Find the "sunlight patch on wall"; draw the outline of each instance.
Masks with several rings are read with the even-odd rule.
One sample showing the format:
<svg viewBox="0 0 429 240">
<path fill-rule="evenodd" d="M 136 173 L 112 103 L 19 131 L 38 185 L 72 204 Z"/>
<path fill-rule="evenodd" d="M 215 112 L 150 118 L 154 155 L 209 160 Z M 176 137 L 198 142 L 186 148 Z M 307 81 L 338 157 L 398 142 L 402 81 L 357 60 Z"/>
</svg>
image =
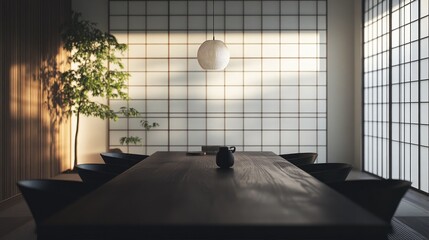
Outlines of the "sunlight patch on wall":
<svg viewBox="0 0 429 240">
<path fill-rule="evenodd" d="M 149 154 L 159 150 L 200 150 L 200 145 L 236 145 L 238 150 L 272 151 L 276 153 L 301 152 L 319 152 L 319 162 L 326 162 L 326 103 L 327 99 L 326 92 L 326 39 L 326 1 L 260 1 L 215 2 L 216 14 L 215 37 L 226 42 L 231 54 L 230 62 L 224 71 L 202 71 L 197 60 L 197 51 L 202 42 L 212 37 L 211 2 L 199 1 L 182 2 L 174 1 L 111 1 L 110 31 L 121 42 L 129 45 L 128 51 L 122 55 L 127 70 L 131 75 L 128 83 L 129 101 L 110 100 L 110 106 L 117 110 L 122 106 L 133 107 L 144 113 L 142 117 L 160 123 L 160 127 L 145 133 L 135 119 L 120 118 L 117 122 L 110 121 L 110 147 L 118 147 L 126 151 Z M 136 135 L 143 138 L 143 146 L 119 146 L 119 137 Z M 137 2 L 142 9 L 139 14 L 133 14 L 136 9 L 132 8 Z M 163 11 L 161 5 L 169 6 Z M 206 20 L 206 10 L 209 14 Z"/>
</svg>

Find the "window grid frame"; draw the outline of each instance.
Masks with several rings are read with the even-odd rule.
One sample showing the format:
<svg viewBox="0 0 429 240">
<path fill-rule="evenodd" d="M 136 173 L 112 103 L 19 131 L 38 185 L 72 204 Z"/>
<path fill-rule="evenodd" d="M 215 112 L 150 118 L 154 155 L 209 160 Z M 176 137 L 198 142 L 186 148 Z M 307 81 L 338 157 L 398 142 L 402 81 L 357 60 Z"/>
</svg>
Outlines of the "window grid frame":
<svg viewBox="0 0 429 240">
<path fill-rule="evenodd" d="M 282 70 L 280 69 L 272 71 L 262 70 L 264 62 L 260 59 L 270 59 L 277 60 L 280 67 L 282 59 L 307 59 L 306 57 L 286 57 L 279 53 L 279 57 L 263 57 L 263 49 L 261 49 L 261 57 L 233 57 L 230 59 L 235 59 L 242 60 L 243 68 L 239 71 L 223 71 L 223 84 L 218 85 L 224 87 L 224 94 L 226 93 L 228 85 L 226 84 L 227 78 L 227 74 L 236 72 L 244 75 L 245 69 L 245 59 L 256 59 L 261 60 L 262 69 L 258 71 L 262 80 L 259 85 L 245 85 L 243 80 L 241 86 L 243 90 L 241 98 L 223 98 L 224 105 L 223 109 L 224 129 L 223 131 L 224 143 L 227 143 L 227 131 L 232 131 L 226 128 L 226 121 L 228 117 L 238 113 L 227 111 L 227 100 L 241 100 L 241 109 L 242 129 L 239 130 L 242 132 L 242 143 L 244 148 L 245 142 L 245 132 L 250 131 L 260 131 L 260 145 L 248 145 L 252 147 L 259 146 L 262 151 L 265 145 L 269 147 L 275 146 L 280 150 L 283 145 L 281 132 L 298 131 L 298 138 L 301 136 L 300 132 L 315 131 L 317 139 L 322 132 L 325 136 L 324 144 L 320 144 L 318 138 L 315 145 L 307 145 L 301 144 L 299 139 L 297 145 L 297 149 L 308 146 L 315 146 L 317 152 L 320 146 L 325 155 L 327 155 L 327 93 L 327 84 L 326 80 L 324 85 L 319 81 L 319 77 L 324 75 L 325 80 L 327 73 L 327 69 L 320 70 L 320 68 L 314 71 L 302 70 L 300 66 L 300 61 L 298 61 L 298 70 Z M 148 71 L 147 61 L 143 71 L 138 71 L 132 70 L 132 72 L 144 72 L 145 77 L 145 81 L 143 85 L 132 85 L 135 86 L 140 86 L 145 88 L 145 97 L 141 100 L 145 102 L 145 110 L 141 118 L 163 117 L 161 113 L 148 112 L 148 87 L 154 87 L 158 86 L 167 87 L 168 91 L 167 108 L 167 114 L 168 124 L 167 128 L 150 130 L 153 131 L 164 131 L 176 130 L 170 124 L 170 118 L 177 118 L 177 114 L 171 111 L 171 101 L 176 100 L 170 96 L 172 87 L 171 82 L 173 72 L 176 73 L 179 71 L 170 71 L 170 59 L 190 59 L 189 54 L 189 47 L 193 45 L 200 45 L 189 43 L 189 37 L 190 33 L 200 31 L 193 29 L 189 29 L 188 22 L 186 23 L 187 27 L 186 34 L 187 42 L 185 43 L 187 52 L 186 57 L 180 58 L 174 57 L 170 57 L 170 47 L 176 44 L 171 42 L 170 37 L 171 32 L 170 25 L 170 17 L 176 15 L 171 13 L 170 8 L 166 15 L 168 19 L 167 23 L 168 43 L 148 43 L 148 32 L 158 30 L 154 29 L 147 30 L 148 21 L 145 21 L 145 30 L 136 30 L 145 33 L 145 43 L 141 44 L 145 46 L 145 57 L 129 57 L 129 53 L 127 53 L 127 71 L 131 71 L 129 61 L 133 59 L 141 59 L 145 60 L 156 59 L 166 59 L 163 57 L 148 57 L 148 48 L 152 45 L 168 45 L 168 82 L 167 86 L 163 85 L 149 85 L 148 80 L 148 72 L 153 73 L 157 71 Z M 314 102 L 316 108 L 315 112 L 308 112 L 300 113 L 301 103 L 301 98 L 293 99 L 283 98 L 280 86 L 298 86 L 298 96 L 301 94 L 299 88 L 301 85 L 300 77 L 302 72 L 314 72 L 316 77 L 316 81 L 314 85 L 304 85 L 307 87 L 312 87 L 316 89 L 316 94 L 315 98 L 305 100 Z M 315 57 L 308 57 L 308 59 L 315 59 L 316 61 L 323 60 L 326 66 L 327 60 L 327 24 L 326 20 L 327 12 L 327 5 L 325 0 L 316 1 L 316 14 L 307 14 L 310 16 L 315 16 L 316 22 L 316 28 L 317 34 L 324 33 L 324 39 L 322 43 L 318 37 L 316 43 L 302 43 L 298 40 L 297 45 L 304 44 L 323 45 L 325 50 L 324 57 L 319 56 L 319 51 Z M 213 113 L 207 111 L 208 105 L 207 97 L 208 87 L 215 86 L 206 84 L 202 85 L 192 85 L 189 81 L 189 73 L 198 73 L 201 71 L 193 71 L 189 69 L 189 61 L 186 61 L 187 70 L 180 73 L 186 74 L 186 85 L 182 85 L 187 89 L 185 101 L 189 101 L 189 86 L 205 87 L 205 112 L 194 112 L 189 111 L 189 102 L 186 107 L 186 113 L 182 118 L 190 119 L 195 118 L 201 118 L 204 114 L 206 128 L 205 133 L 206 142 L 208 141 L 207 126 L 210 118 L 214 118 Z M 261 103 L 259 117 L 261 125 L 259 129 L 247 129 L 244 122 L 248 115 L 254 114 L 245 112 L 245 103 L 250 100 L 257 100 Z M 264 100 L 268 100 L 262 97 L 264 93 L 264 87 L 279 87 L 278 92 L 278 108 L 278 112 L 268 112 L 264 111 Z M 299 127 L 295 130 L 287 129 L 282 129 L 282 119 L 287 119 L 289 118 L 293 119 L 298 118 L 298 127 L 301 123 L 300 119 L 310 118 L 315 119 L 316 125 L 315 130 L 306 130 Z M 306 14 L 299 14 L 295 15 L 291 14 L 250 14 L 249 16 L 279 16 L 279 28 L 271 30 L 277 31 L 280 40 L 283 32 L 298 32 L 298 39 L 301 32 L 310 32 L 314 30 L 302 30 L 299 26 L 298 29 L 288 30 L 282 29 L 281 24 L 281 16 L 302 16 L 307 16 Z M 263 132 L 278 131 L 279 133 L 277 145 L 271 145 L 263 144 Z M 251 99 L 244 97 L 244 86 L 259 86 L 261 98 Z M 263 82 L 263 72 L 268 72 L 277 73 L 279 77 L 278 84 L 269 85 Z M 283 85 L 281 80 L 283 75 L 289 73 L 297 73 L 298 81 L 296 85 L 292 84 Z M 289 101 L 298 101 L 298 112 L 282 112 L 282 104 Z M 264 129 L 264 119 L 278 119 L 278 129 L 274 130 Z M 257 44 L 279 45 L 281 50 L 281 45 L 284 44 L 281 40 L 277 43 L 265 43 L 263 39 L 264 30 L 263 25 L 264 18 L 261 17 L 260 42 Z M 110 16 L 140 16 L 142 15 L 129 14 L 129 3 L 132 1 L 127 1 L 127 15 L 115 14 L 110 14 L 110 2 L 117 2 L 112 0 L 109 0 L 109 30 L 114 32 L 116 30 L 110 28 Z M 230 16 L 248 16 L 244 12 L 245 5 L 242 3 L 242 10 L 243 14 L 231 15 L 226 13 L 225 1 L 223 1 L 223 6 L 224 14 L 214 14 L 221 17 Z M 141 45 L 139 44 L 129 44 L 130 35 L 134 30 L 129 29 L 129 17 L 127 17 L 127 44 L 132 45 Z M 223 29 L 215 27 L 215 31 L 220 30 L 225 38 L 229 30 L 226 27 L 226 21 L 223 21 Z M 244 20 L 242 24 L 241 35 L 243 42 L 241 45 L 243 53 L 246 44 L 244 40 L 244 33 L 248 31 L 244 28 Z M 317 16 L 325 16 L 325 27 L 320 29 L 318 23 L 319 19 Z M 187 14 L 176 14 L 179 16 L 190 16 L 189 11 L 189 4 L 190 0 L 187 0 Z M 324 87 L 324 96 L 319 96 L 319 86 Z M 145 1 L 145 16 L 148 17 L 148 1 Z M 117 144 L 112 144 L 109 136 L 109 147 L 124 147 Z M 199 131 L 199 129 L 189 129 L 189 121 L 187 121 L 186 131 Z M 170 134 L 167 134 L 168 138 L 168 149 L 170 149 L 171 142 L 170 138 Z M 127 128 L 127 135 L 132 131 L 138 130 L 134 128 Z M 145 153 L 149 150 L 146 142 L 143 144 Z M 319 14 L 319 7 L 324 7 L 324 14 Z M 319 109 L 319 103 L 324 104 L 324 111 Z M 111 129 L 109 124 L 109 133 L 122 130 Z M 186 146 L 191 146 L 189 142 L 190 138 L 188 133 Z M 211 32 L 207 29 L 202 29 L 208 36 Z M 145 142 L 148 138 L 148 132 L 145 131 Z M 226 43 L 229 45 L 240 45 L 240 43 Z M 269 116 L 273 114 L 277 116 L 271 117 L 264 116 L 268 114 Z M 263 1 L 260 0 L 261 8 L 263 8 Z M 325 120 L 322 126 L 319 120 Z M 205 3 L 207 12 L 209 6 Z M 127 120 L 127 126 L 130 126 L 129 120 Z M 130 145 L 125 148 L 130 151 Z M 279 0 L 279 5 L 284 1 Z M 153 146 L 165 146 L 163 145 L 150 145 Z M 208 72 L 205 72 L 206 80 Z M 129 100 L 126 106 L 130 106 Z M 282 13 L 280 7 L 278 12 Z M 299 17 L 298 18 L 298 22 L 302 19 Z M 210 16 L 200 15 L 206 17 L 212 17 Z M 324 6 L 321 2 L 325 2 Z M 171 4 L 167 4 L 169 8 Z M 157 15 L 150 15 L 151 17 Z M 124 31 L 122 28 L 120 31 Z"/>
<path fill-rule="evenodd" d="M 389 75 L 388 83 L 389 91 L 389 146 L 390 157 L 388 161 L 390 164 L 388 169 L 389 177 L 393 177 L 413 181 L 413 188 L 428 195 L 429 169 L 428 159 L 422 159 L 422 149 L 425 148 L 426 156 L 429 146 L 422 145 L 423 134 L 427 136 L 429 132 L 422 133 L 422 126 L 427 127 L 429 123 L 422 123 L 422 104 L 426 104 L 428 100 L 422 101 L 422 91 L 429 92 L 429 89 L 422 90 L 423 82 L 427 83 L 429 79 L 422 79 L 422 66 L 428 71 L 428 67 L 421 64 L 428 58 L 422 58 L 421 43 L 429 37 L 421 35 L 421 21 L 428 16 L 422 16 L 421 0 L 412 0 L 405 2 L 398 2 L 398 6 L 393 6 L 392 1 L 371 1 L 367 0 L 362 3 L 363 41 L 362 74 L 363 81 L 362 90 L 364 94 L 362 98 L 362 121 L 363 125 L 362 132 L 363 160 L 362 164 L 364 171 L 380 176 L 378 172 L 368 166 L 369 161 L 367 156 L 368 132 L 373 119 L 369 119 L 368 107 L 380 104 L 372 101 L 365 96 L 365 91 L 375 88 L 369 85 L 367 74 L 373 74 L 368 69 L 368 60 L 374 55 L 368 55 L 366 46 L 370 41 L 367 36 L 370 32 L 366 29 L 380 18 L 374 18 L 374 10 L 377 5 L 384 2 L 388 2 L 389 32 L 389 46 L 388 50 L 389 56 L 389 63 L 388 67 Z M 399 41 L 392 35 L 395 30 L 399 33 Z M 393 151 L 398 152 L 399 156 L 395 157 L 399 162 L 395 163 Z M 397 19 L 398 25 L 392 22 L 393 14 Z M 422 169 L 424 160 L 427 168 Z M 414 53 L 413 45 L 418 48 Z M 418 71 L 413 75 L 414 67 Z M 413 25 L 417 26 L 413 31 Z M 398 77 L 394 76 L 398 72 Z M 422 175 L 424 170 L 426 175 Z M 423 180 L 425 185 L 423 190 Z"/>
</svg>

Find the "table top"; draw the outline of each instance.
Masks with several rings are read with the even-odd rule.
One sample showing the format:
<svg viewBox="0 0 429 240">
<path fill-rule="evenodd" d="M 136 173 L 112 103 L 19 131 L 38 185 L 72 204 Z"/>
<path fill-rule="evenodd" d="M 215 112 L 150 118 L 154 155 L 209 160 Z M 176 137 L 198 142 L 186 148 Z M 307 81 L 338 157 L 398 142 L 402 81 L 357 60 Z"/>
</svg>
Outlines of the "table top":
<svg viewBox="0 0 429 240">
<path fill-rule="evenodd" d="M 51 217 L 39 229 L 39 234 L 49 236 L 60 234 L 63 238 L 65 233 L 72 238 L 79 236 L 90 236 L 96 238 L 158 238 L 212 238 L 254 239 L 258 238 L 277 237 L 298 239 L 334 237 L 343 238 L 352 236 L 358 238 L 385 235 L 389 228 L 388 224 L 377 218 L 319 181 L 272 152 L 235 152 L 235 165 L 229 169 L 217 168 L 214 155 L 196 156 L 189 156 L 184 152 L 157 152 L 104 185 L 90 193 Z"/>
</svg>

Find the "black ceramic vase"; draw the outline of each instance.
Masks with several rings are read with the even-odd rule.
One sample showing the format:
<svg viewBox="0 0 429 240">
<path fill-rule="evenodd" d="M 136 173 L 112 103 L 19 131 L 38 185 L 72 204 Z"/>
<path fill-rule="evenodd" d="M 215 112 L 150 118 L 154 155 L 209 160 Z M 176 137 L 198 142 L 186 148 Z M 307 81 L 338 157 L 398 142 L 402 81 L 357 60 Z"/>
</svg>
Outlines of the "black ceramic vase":
<svg viewBox="0 0 429 240">
<path fill-rule="evenodd" d="M 219 147 L 219 149 L 216 155 L 216 164 L 221 168 L 228 168 L 234 165 L 234 158 L 233 153 L 234 153 L 236 149 L 234 146 L 229 148 L 225 146 L 226 147 Z"/>
</svg>

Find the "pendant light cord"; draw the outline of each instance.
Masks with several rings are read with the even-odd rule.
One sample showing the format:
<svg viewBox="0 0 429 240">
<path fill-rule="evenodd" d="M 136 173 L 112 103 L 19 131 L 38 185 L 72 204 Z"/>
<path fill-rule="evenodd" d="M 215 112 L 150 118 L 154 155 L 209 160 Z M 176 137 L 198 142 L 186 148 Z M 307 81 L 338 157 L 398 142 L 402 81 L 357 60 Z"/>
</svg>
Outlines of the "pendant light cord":
<svg viewBox="0 0 429 240">
<path fill-rule="evenodd" d="M 212 0 L 212 19 L 213 17 L 212 24 L 212 28 L 213 40 L 215 40 L 215 39 L 214 30 L 215 32 L 214 27 L 214 17 L 215 19 L 214 14 L 214 12 L 215 0 Z"/>
</svg>

